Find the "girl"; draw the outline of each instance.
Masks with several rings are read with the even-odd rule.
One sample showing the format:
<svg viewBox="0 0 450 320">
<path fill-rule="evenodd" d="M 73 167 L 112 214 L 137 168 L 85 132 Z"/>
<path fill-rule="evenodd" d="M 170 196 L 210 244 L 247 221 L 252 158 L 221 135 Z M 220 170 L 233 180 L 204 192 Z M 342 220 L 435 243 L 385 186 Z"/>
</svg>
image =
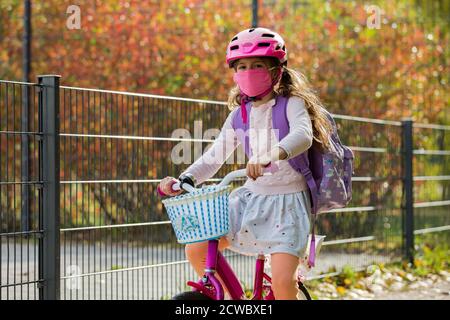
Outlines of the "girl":
<svg viewBox="0 0 450 320">
<path fill-rule="evenodd" d="M 314 141 L 324 148 L 328 148 L 328 136 L 331 129 L 325 116 L 321 111 L 322 105 L 302 74 L 287 67 L 287 53 L 284 41 L 279 34 L 265 28 L 255 28 L 242 31 L 235 36 L 228 45 L 226 58 L 229 67 L 234 69 L 234 80 L 237 86 L 230 91 L 228 104 L 231 111 L 224 124 L 220 134 L 211 147 L 179 176 L 189 176 L 195 185 L 200 184 L 214 175 L 233 152 L 239 144 L 232 123 L 234 117 L 241 116 L 243 122 L 249 124 L 249 138 L 252 155 L 246 166 L 248 178 L 244 185 L 233 190 L 229 195 L 230 233 L 220 239 L 219 250 L 228 249 L 244 254 L 271 254 L 272 288 L 276 299 L 295 300 L 297 296 L 296 273 L 300 258 L 304 255 L 311 226 L 310 220 L 311 208 L 309 190 L 303 176 L 291 167 L 288 160 L 308 150 Z M 289 126 L 289 134 L 279 141 L 272 127 L 272 106 L 276 105 L 276 96 L 283 96 L 288 98 L 286 113 Z M 207 246 L 207 242 L 186 244 L 186 256 L 200 277 L 204 274 Z M 160 187 L 167 195 L 178 195 L 169 190 L 172 177 L 166 177 L 160 182 Z M 271 175 L 263 175 L 263 170 L 270 162 L 279 169 Z M 245 103 L 251 103 L 250 114 L 246 112 Z"/>
</svg>

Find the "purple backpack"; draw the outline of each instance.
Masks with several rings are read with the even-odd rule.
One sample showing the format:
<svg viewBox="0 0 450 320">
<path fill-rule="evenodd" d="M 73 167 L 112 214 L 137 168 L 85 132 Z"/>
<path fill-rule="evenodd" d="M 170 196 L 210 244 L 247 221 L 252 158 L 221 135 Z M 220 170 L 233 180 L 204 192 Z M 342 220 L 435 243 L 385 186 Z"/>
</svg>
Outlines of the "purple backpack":
<svg viewBox="0 0 450 320">
<path fill-rule="evenodd" d="M 342 144 L 339 138 L 336 125 L 330 113 L 323 109 L 323 111 L 327 116 L 332 126 L 332 133 L 330 137 L 330 149 L 323 153 L 316 142 L 305 152 L 288 160 L 288 161 L 293 168 L 304 176 L 310 192 L 311 205 L 315 223 L 316 215 L 322 212 L 337 208 L 345 207 L 351 199 L 352 195 L 351 179 L 353 171 L 353 161 L 354 155 L 350 148 Z M 289 132 L 289 125 L 287 117 L 287 107 L 288 97 L 276 96 L 276 103 L 272 108 L 272 118 L 273 128 L 278 131 L 278 140 L 283 139 Z M 251 150 L 249 147 L 249 122 L 244 123 L 242 117 L 238 116 L 241 112 L 235 112 L 232 123 L 234 129 L 240 142 L 244 145 L 245 152 L 247 157 L 251 158 Z M 315 253 L 314 222 L 311 240 L 309 259 L 309 265 L 314 267 Z M 250 114 L 251 103 L 245 104 L 247 114 Z"/>
</svg>

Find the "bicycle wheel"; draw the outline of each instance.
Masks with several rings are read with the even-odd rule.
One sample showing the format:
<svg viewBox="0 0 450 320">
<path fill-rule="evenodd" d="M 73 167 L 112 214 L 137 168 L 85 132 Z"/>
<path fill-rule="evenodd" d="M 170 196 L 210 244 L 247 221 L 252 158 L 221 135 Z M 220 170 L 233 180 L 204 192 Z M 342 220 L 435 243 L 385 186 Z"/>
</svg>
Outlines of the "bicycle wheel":
<svg viewBox="0 0 450 320">
<path fill-rule="evenodd" d="M 212 300 L 207 296 L 197 291 L 187 291 L 189 292 L 185 292 L 175 295 L 173 298 L 172 296 L 172 300 Z"/>
<path fill-rule="evenodd" d="M 312 300 L 311 296 L 306 288 L 302 282 L 298 281 L 298 289 L 300 290 L 297 296 L 299 299 L 300 300 Z"/>
</svg>

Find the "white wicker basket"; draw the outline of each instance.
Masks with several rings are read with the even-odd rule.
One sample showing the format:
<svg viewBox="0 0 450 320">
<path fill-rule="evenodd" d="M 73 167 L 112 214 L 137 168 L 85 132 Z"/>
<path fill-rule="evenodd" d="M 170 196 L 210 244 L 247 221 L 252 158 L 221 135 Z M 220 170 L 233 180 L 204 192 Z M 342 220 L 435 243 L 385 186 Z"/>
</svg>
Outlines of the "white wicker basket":
<svg viewBox="0 0 450 320">
<path fill-rule="evenodd" d="M 210 185 L 197 190 L 174 197 L 166 199 L 162 201 L 166 209 L 179 243 L 184 244 L 203 241 L 218 238 L 228 233 L 229 229 L 228 197 L 230 190 L 230 185 L 218 187 L 217 185 Z"/>
</svg>

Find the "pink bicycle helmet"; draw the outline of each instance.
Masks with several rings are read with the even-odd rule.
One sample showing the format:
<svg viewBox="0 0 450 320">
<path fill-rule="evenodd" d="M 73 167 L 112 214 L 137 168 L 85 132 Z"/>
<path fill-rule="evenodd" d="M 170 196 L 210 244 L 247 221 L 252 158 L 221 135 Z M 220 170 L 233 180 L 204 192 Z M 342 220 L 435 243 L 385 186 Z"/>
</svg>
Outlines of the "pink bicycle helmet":
<svg viewBox="0 0 450 320">
<path fill-rule="evenodd" d="M 265 28 L 259 27 L 244 30 L 235 35 L 230 42 L 227 48 L 226 57 L 226 61 L 230 68 L 232 67 L 232 62 L 240 58 L 257 57 L 272 57 L 277 58 L 280 64 L 287 63 L 287 52 L 283 38 L 277 33 Z"/>
</svg>

